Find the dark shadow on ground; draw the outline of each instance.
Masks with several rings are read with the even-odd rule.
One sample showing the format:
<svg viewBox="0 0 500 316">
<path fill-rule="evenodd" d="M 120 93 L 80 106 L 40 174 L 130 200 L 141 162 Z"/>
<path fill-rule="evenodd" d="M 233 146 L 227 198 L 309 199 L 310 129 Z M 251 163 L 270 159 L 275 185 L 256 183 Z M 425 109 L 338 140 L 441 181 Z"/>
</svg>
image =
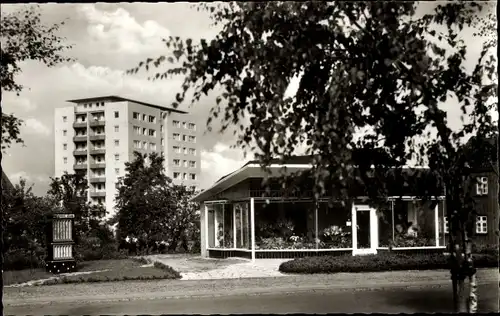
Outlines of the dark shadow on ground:
<svg viewBox="0 0 500 316">
<path fill-rule="evenodd" d="M 387 304 L 391 304 L 420 312 L 427 313 L 453 313 L 453 294 L 450 280 L 450 286 L 436 286 L 424 288 L 406 288 L 396 292 L 392 291 L 387 294 Z M 493 283 L 479 285 L 478 290 L 478 311 L 483 313 L 498 312 L 498 286 Z"/>
</svg>

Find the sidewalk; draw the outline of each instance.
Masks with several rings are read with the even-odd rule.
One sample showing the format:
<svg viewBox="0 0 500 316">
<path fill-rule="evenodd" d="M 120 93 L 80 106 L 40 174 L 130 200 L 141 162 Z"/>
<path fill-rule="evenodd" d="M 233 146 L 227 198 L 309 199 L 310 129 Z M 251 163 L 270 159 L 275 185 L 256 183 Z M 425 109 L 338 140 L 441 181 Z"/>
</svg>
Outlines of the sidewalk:
<svg viewBox="0 0 500 316">
<path fill-rule="evenodd" d="M 125 300 L 193 297 L 210 297 L 236 295 L 261 295 L 283 293 L 292 293 L 314 291 L 326 289 L 342 291 L 359 291 L 398 287 L 441 286 L 451 286 L 449 271 L 442 270 L 438 271 L 406 271 L 375 273 L 347 273 L 323 275 L 293 275 L 286 277 L 214 280 L 183 281 L 179 280 L 144 281 L 132 281 L 84 284 L 69 284 L 23 288 L 10 288 L 4 289 L 4 304 L 14 306 L 32 304 L 47 304 L 65 302 L 120 301 Z M 478 271 L 478 284 L 498 282 L 498 269 L 482 269 Z"/>
</svg>

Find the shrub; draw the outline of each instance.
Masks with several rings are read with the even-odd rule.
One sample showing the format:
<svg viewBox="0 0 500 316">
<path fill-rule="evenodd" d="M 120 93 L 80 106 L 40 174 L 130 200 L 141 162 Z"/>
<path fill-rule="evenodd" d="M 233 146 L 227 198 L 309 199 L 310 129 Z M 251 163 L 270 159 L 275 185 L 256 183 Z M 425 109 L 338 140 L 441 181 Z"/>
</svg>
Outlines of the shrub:
<svg viewBox="0 0 500 316">
<path fill-rule="evenodd" d="M 44 251 L 39 251 L 33 252 L 23 249 L 14 249 L 16 250 L 11 250 L 4 254 L 4 263 L 3 268 L 5 271 L 14 270 L 20 270 L 34 268 L 41 268 L 45 267 L 44 260 L 43 262 Z"/>
<path fill-rule="evenodd" d="M 324 273 L 355 272 L 373 272 L 384 271 L 407 270 L 418 270 L 445 269 L 449 268 L 449 260 L 447 256 L 438 253 L 434 254 L 412 254 L 382 253 L 377 255 L 355 256 L 350 255 L 340 256 L 328 256 L 300 258 L 285 262 L 280 265 L 279 271 L 287 273 L 301 273 L 305 274 Z M 491 255 L 478 254 L 474 255 L 476 267 L 480 268 L 489 267 L 496 267 L 498 264 L 498 257 Z"/>
<path fill-rule="evenodd" d="M 156 261 L 153 265 L 154 267 L 160 269 L 169 273 L 171 275 L 176 277 L 174 278 L 180 278 L 181 276 L 178 272 L 171 267 L 163 263 Z"/>
<path fill-rule="evenodd" d="M 133 257 L 135 258 L 131 258 L 135 261 L 145 265 L 150 263 L 151 262 L 147 259 L 143 257 Z"/>
</svg>

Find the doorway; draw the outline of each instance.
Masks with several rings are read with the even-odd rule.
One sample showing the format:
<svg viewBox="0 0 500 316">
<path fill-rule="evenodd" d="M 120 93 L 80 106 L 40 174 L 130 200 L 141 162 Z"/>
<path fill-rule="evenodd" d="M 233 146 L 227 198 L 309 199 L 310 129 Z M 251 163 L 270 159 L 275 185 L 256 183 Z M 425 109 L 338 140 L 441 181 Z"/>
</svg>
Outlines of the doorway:
<svg viewBox="0 0 500 316">
<path fill-rule="evenodd" d="M 366 205 L 354 205 L 352 211 L 353 225 L 352 229 L 353 241 L 353 255 L 370 254 L 376 254 L 378 243 L 377 219 L 376 210 Z"/>
</svg>

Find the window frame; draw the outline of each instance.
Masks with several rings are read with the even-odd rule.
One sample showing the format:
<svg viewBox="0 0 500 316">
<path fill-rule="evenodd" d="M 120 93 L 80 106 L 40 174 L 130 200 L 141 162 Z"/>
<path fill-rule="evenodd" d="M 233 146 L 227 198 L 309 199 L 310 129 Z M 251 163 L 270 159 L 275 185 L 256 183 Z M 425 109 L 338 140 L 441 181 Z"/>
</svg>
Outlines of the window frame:
<svg viewBox="0 0 500 316">
<path fill-rule="evenodd" d="M 477 177 L 476 178 L 476 195 L 480 196 L 484 196 L 488 195 L 489 188 L 488 187 L 489 183 L 488 178 L 487 176 L 479 176 Z"/>
<path fill-rule="evenodd" d="M 486 235 L 488 232 L 487 220 L 487 216 L 485 215 L 478 215 L 476 216 L 475 229 L 475 234 L 480 235 Z M 484 227 L 484 231 L 483 229 Z"/>
</svg>

